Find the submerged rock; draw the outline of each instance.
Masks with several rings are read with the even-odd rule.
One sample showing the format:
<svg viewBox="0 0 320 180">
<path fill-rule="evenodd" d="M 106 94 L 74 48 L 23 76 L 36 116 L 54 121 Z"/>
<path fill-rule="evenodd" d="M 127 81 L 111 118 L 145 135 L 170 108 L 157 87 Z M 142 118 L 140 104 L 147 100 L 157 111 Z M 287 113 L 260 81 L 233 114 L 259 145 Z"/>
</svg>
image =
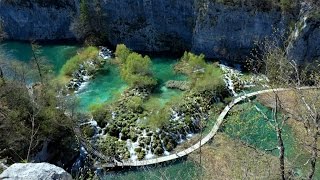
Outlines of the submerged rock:
<svg viewBox="0 0 320 180">
<path fill-rule="evenodd" d="M 180 81 L 170 80 L 166 82 L 165 86 L 168 88 L 174 89 L 178 89 L 184 91 L 189 90 L 190 88 L 190 83 L 187 81 Z"/>
<path fill-rule="evenodd" d="M 12 165 L 8 168 L 1 174 L 0 175 L 0 179 L 15 180 L 58 180 L 56 179 L 63 180 L 72 180 L 72 176 L 63 169 L 54 165 L 47 163 L 17 163 Z"/>
</svg>

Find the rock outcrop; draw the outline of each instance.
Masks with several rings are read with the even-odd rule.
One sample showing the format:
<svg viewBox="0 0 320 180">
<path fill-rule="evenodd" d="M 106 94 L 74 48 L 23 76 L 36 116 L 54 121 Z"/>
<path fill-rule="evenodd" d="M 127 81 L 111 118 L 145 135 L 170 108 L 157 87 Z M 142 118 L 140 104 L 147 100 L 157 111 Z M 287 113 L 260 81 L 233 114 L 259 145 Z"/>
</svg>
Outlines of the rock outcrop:
<svg viewBox="0 0 320 180">
<path fill-rule="evenodd" d="M 1 174 L 0 175 L 0 179 L 13 180 L 72 180 L 72 179 L 71 175 L 61 168 L 47 163 L 17 163 L 12 165 L 8 168 Z"/>
<path fill-rule="evenodd" d="M 219 1 L 203 0 L 199 1 L 189 0 L 180 1 L 176 0 L 109 0 L 100 2 L 103 13 L 103 23 L 106 27 L 102 27 L 106 33 L 110 42 L 114 45 L 124 43 L 133 50 L 158 52 L 169 51 L 177 52 L 188 50 L 198 53 L 203 53 L 208 57 L 235 61 L 244 59 L 254 47 L 256 41 L 260 41 L 265 37 L 273 35 L 275 28 L 281 36 L 292 27 L 292 23 L 299 22 L 299 13 L 293 12 L 284 12 L 281 7 L 262 3 L 266 1 L 239 1 Z M 26 0 L 30 5 L 13 4 L 6 0 L 0 0 L 0 16 L 3 20 L 5 29 L 10 39 L 23 40 L 35 39 L 44 40 L 71 39 L 75 37 L 70 28 L 73 20 L 79 13 L 79 0 L 63 0 L 53 2 L 69 2 L 65 5 L 60 6 L 47 4 L 41 5 L 37 0 Z M 313 21 L 306 27 L 300 36 L 292 41 L 291 54 L 299 60 L 305 58 L 313 60 L 319 56 L 319 25 Z"/>
<path fill-rule="evenodd" d="M 54 40 L 69 39 L 74 37 L 73 33 L 69 30 L 72 20 L 73 14 L 77 13 L 74 9 L 76 4 L 72 3 L 71 5 L 62 7 L 50 6 L 41 6 L 35 3 L 25 4 L 21 2 L 15 4 L 13 3 L 9 3 L 8 0 L 0 0 L 0 17 L 4 23 L 5 31 L 9 39 L 20 40 Z"/>
<path fill-rule="evenodd" d="M 320 8 L 314 7 L 308 3 L 304 3 L 301 9 L 300 14 L 300 20 L 296 24 L 295 29 L 292 34 L 290 38 L 291 38 L 290 42 L 287 48 L 287 52 L 290 59 L 292 59 L 301 64 L 305 62 L 311 62 L 315 60 L 320 60 L 320 40 L 319 42 L 320 34 Z"/>
<path fill-rule="evenodd" d="M 167 88 L 174 89 L 178 89 L 182 91 L 185 91 L 190 89 L 190 83 L 187 81 L 180 81 L 170 80 L 166 82 L 165 85 Z"/>
</svg>

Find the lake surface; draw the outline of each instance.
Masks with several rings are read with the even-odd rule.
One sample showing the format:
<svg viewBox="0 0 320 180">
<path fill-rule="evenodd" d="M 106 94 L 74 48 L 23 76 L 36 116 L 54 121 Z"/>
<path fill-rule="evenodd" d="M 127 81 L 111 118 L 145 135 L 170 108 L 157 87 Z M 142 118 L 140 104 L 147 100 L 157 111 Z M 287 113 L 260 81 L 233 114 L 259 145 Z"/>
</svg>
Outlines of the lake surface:
<svg viewBox="0 0 320 180">
<path fill-rule="evenodd" d="M 49 63 L 53 65 L 53 69 L 57 74 L 61 68 L 65 63 L 66 61 L 76 54 L 77 50 L 82 46 L 76 45 L 52 44 L 48 44 L 50 45 L 41 45 L 40 48 L 40 55 Z M 30 44 L 31 43 L 10 41 L 11 42 L 7 42 L 0 44 L 0 51 L 6 59 L 11 60 L 17 60 L 22 61 L 27 63 L 31 61 L 32 57 L 32 49 Z"/>
<path fill-rule="evenodd" d="M 100 70 L 96 77 L 89 82 L 86 87 L 81 90 L 78 94 L 80 101 L 79 110 L 88 111 L 91 105 L 113 100 L 124 91 L 127 86 L 125 82 L 120 77 L 118 67 L 110 65 Z M 105 175 L 105 179 L 158 179 L 162 176 L 166 176 L 169 179 L 193 179 L 197 177 L 197 172 L 201 171 L 197 165 L 190 161 L 185 160 L 175 162 L 166 164 L 159 167 L 136 168 L 131 170 L 127 170 L 116 172 L 110 172 Z M 235 131 L 225 132 L 231 136 L 235 136 L 230 132 L 235 132 L 239 129 L 242 128 L 242 133 L 241 139 L 261 149 L 261 150 L 271 148 L 276 145 L 276 138 L 275 134 L 265 121 L 261 118 L 257 118 L 257 113 L 254 109 L 241 114 L 240 118 L 244 121 L 252 124 L 246 125 L 251 128 L 237 127 L 226 124 Z M 164 58 L 152 57 L 153 67 L 154 76 L 158 79 L 159 86 L 155 93 L 151 98 L 159 102 L 159 105 L 163 105 L 171 99 L 182 95 L 181 91 L 168 89 L 164 85 L 167 80 L 186 80 L 185 76 L 174 73 L 173 68 L 176 60 L 171 58 Z M 66 61 L 76 54 L 77 50 L 82 47 L 79 45 L 50 44 L 40 46 L 41 54 L 48 62 L 52 64 L 56 74 L 58 74 L 61 68 Z M 28 63 L 32 57 L 32 53 L 30 44 L 22 42 L 5 42 L 0 45 L 0 52 L 7 60 L 18 60 Z M 299 162 L 304 163 L 307 157 L 304 155 L 299 155 L 299 149 L 293 138 L 290 127 L 285 127 L 284 132 L 284 137 L 286 149 L 286 157 L 290 159 L 297 157 Z M 260 103 L 255 104 L 270 116 L 271 111 L 264 107 Z M 317 177 L 320 177 L 320 172 L 317 172 Z M 275 157 L 278 152 L 274 152 Z M 301 171 L 307 170 L 302 168 Z M 299 168 L 295 170 L 299 171 Z"/>
<path fill-rule="evenodd" d="M 89 110 L 90 106 L 94 104 L 113 100 L 122 92 L 124 91 L 127 86 L 125 82 L 120 77 L 118 67 L 110 65 L 100 70 L 96 77 L 89 82 L 78 94 L 80 101 L 79 109 L 85 111 Z M 155 179 L 159 179 L 159 177 L 164 176 L 170 179 L 194 179 L 199 169 L 193 162 L 186 160 L 182 160 L 176 162 L 168 163 L 164 165 L 144 168 L 138 168 L 116 172 L 112 172 L 105 174 L 105 179 Z M 160 104 L 164 104 L 174 97 L 183 94 L 178 90 L 167 89 L 164 85 L 167 80 L 186 80 L 185 76 L 174 73 L 173 66 L 176 62 L 175 59 L 169 58 L 160 58 L 154 57 L 152 60 L 153 64 L 152 68 L 155 76 L 158 79 L 159 87 L 156 92 L 151 98 L 158 100 Z M 50 44 L 48 45 L 41 45 L 41 54 L 48 62 L 52 64 L 56 74 L 58 74 L 63 65 L 69 59 L 77 53 L 81 46 L 77 45 Z M 0 51 L 7 60 L 17 60 L 28 63 L 32 57 L 31 45 L 29 43 L 21 42 L 7 42 L 0 44 Z"/>
<path fill-rule="evenodd" d="M 78 96 L 80 100 L 80 109 L 85 111 L 89 110 L 91 106 L 98 103 L 102 103 L 107 101 L 111 101 L 115 99 L 125 90 L 127 86 L 125 82 L 121 79 L 118 67 L 114 65 L 109 65 L 107 64 L 104 68 L 100 70 L 96 77 L 89 82 L 86 87 L 79 91 Z M 178 96 L 182 94 L 180 90 L 169 89 L 165 87 L 165 83 L 169 80 L 186 80 L 186 76 L 174 73 L 173 66 L 176 60 L 168 58 L 152 58 L 153 65 L 152 66 L 153 72 L 159 83 L 158 89 L 157 89 L 155 94 L 150 97 L 158 101 L 160 105 L 162 105 L 169 101 L 172 98 Z"/>
</svg>

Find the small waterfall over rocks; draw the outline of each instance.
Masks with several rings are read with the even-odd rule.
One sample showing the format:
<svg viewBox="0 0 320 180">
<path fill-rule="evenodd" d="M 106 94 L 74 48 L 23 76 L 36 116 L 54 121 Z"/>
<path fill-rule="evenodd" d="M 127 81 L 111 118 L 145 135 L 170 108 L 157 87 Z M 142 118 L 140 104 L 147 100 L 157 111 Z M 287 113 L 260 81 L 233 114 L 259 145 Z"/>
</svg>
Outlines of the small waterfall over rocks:
<svg viewBox="0 0 320 180">
<path fill-rule="evenodd" d="M 310 2 L 302 2 L 301 5 L 301 7 L 299 15 L 299 19 L 297 23 L 295 24 L 295 28 L 292 35 L 294 40 L 295 40 L 299 37 L 300 33 L 301 32 L 305 29 L 307 25 L 306 20 L 307 20 L 309 16 L 311 11 L 313 8 Z"/>
<path fill-rule="evenodd" d="M 301 3 L 301 7 L 298 20 L 295 24 L 294 30 L 289 36 L 289 42 L 286 48 L 286 52 L 288 56 L 289 60 L 294 60 L 298 64 L 302 64 L 305 62 L 310 61 L 317 60 L 320 55 L 319 45 L 319 40 L 318 38 L 320 34 L 319 29 L 320 28 L 318 24 L 319 20 L 312 18 L 314 13 L 318 11 L 311 2 L 305 1 Z"/>
</svg>

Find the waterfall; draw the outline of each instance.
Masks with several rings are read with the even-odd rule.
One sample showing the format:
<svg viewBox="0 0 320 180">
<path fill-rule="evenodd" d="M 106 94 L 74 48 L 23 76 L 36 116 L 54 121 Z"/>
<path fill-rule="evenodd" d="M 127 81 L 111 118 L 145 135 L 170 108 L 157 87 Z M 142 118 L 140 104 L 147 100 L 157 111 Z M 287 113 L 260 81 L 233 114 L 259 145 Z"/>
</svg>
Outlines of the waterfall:
<svg viewBox="0 0 320 180">
<path fill-rule="evenodd" d="M 306 22 L 309 16 L 312 9 L 312 6 L 310 2 L 302 2 L 301 5 L 301 7 L 299 15 L 299 19 L 297 23 L 295 24 L 295 28 L 291 36 L 292 36 L 292 39 L 295 40 L 299 37 L 300 33 L 301 32 L 306 28 L 307 24 Z"/>
</svg>

